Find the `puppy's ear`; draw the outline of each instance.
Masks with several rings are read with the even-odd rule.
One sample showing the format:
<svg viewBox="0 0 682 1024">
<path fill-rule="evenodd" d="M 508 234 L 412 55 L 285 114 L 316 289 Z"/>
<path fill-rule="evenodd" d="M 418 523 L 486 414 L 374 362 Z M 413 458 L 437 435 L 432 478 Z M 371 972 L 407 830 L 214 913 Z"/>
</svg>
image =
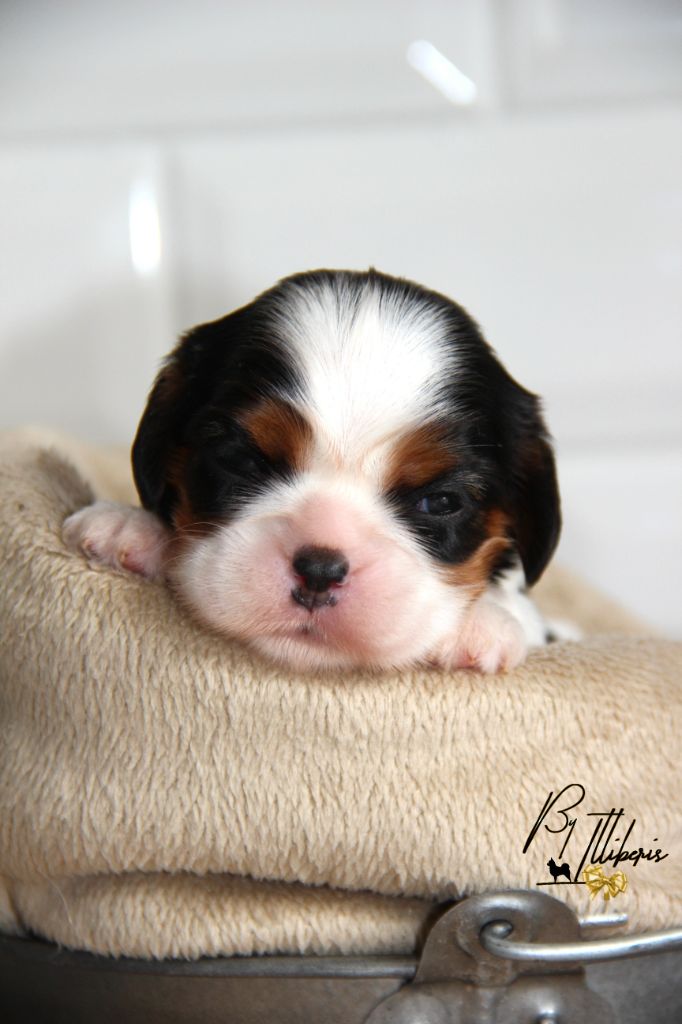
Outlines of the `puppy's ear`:
<svg viewBox="0 0 682 1024">
<path fill-rule="evenodd" d="M 561 529 L 561 510 L 554 455 L 540 412 L 537 397 L 525 393 L 527 399 L 522 431 L 517 433 L 511 457 L 511 508 L 514 536 L 528 585 L 532 585 L 540 578 L 557 545 Z"/>
<path fill-rule="evenodd" d="M 184 336 L 166 361 L 153 386 L 132 447 L 132 460 L 134 480 L 143 506 L 156 514 L 166 522 L 170 522 L 175 495 L 172 477 L 173 460 L 182 446 L 187 425 L 192 416 L 209 397 L 220 361 L 224 357 L 225 347 L 221 342 L 227 331 L 217 331 L 220 322 L 197 327 Z"/>
<path fill-rule="evenodd" d="M 187 386 L 175 352 L 167 361 L 154 383 L 132 447 L 132 463 L 134 480 L 143 506 L 159 515 L 165 521 L 169 520 L 172 503 L 172 492 L 166 476 L 172 451 L 177 441 L 177 422 L 182 416 Z"/>
</svg>

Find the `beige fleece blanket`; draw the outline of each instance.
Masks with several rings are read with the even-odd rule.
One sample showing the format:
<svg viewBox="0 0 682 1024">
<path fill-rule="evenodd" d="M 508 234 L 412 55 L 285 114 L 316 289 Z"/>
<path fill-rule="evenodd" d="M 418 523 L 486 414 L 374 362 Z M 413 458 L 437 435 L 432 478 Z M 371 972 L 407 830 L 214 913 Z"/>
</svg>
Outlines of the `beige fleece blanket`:
<svg viewBox="0 0 682 1024">
<path fill-rule="evenodd" d="M 131 491 L 126 456 L 98 452 L 41 435 L 5 438 L 0 447 L 0 635 L 0 927 L 11 932 L 31 930 L 67 945 L 138 957 L 268 952 L 410 952 L 437 902 L 500 887 L 535 887 L 566 900 L 578 911 L 625 910 L 634 929 L 682 925 L 682 859 L 680 743 L 682 645 L 633 633 L 633 622 L 577 582 L 555 574 L 545 586 L 547 604 L 598 635 L 538 650 L 515 672 L 496 677 L 422 670 L 383 675 L 350 674 L 313 678 L 288 673 L 192 623 L 163 586 L 93 568 L 63 547 L 59 530 L 66 515 L 91 500 L 90 479 L 101 495 L 123 498 Z M 546 862 L 567 863 L 571 881 L 593 860 L 619 849 L 631 859 L 602 865 L 605 877 L 623 871 L 628 887 L 605 903 L 605 884 L 592 899 L 586 884 L 554 883 Z"/>
</svg>

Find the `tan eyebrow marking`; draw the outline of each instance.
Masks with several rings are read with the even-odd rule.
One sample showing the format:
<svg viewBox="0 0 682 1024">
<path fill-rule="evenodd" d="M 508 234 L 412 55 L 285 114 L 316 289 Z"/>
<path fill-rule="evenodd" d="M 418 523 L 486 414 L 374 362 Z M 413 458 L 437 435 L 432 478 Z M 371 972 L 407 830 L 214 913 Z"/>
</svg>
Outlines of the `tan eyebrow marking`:
<svg viewBox="0 0 682 1024">
<path fill-rule="evenodd" d="M 303 468 L 312 448 L 312 430 L 307 420 L 295 409 L 285 401 L 274 398 L 265 398 L 254 407 L 248 410 L 239 417 L 239 421 L 265 456 L 275 461 L 284 460 L 291 468 L 299 470 Z"/>
<path fill-rule="evenodd" d="M 389 463 L 384 485 L 386 491 L 415 489 L 429 483 L 456 466 L 457 458 L 451 444 L 447 443 L 442 425 L 433 423 L 423 425 L 399 438 L 389 457 Z"/>
</svg>

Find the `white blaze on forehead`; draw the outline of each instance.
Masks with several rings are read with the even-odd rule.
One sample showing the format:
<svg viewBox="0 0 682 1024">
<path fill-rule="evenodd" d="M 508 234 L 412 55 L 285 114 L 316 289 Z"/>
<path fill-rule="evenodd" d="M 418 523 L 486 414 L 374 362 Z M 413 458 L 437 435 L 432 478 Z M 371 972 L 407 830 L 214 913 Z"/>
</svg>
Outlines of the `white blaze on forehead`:
<svg viewBox="0 0 682 1024">
<path fill-rule="evenodd" d="M 441 386 L 452 371 L 452 354 L 446 340 L 448 328 L 444 312 L 428 302 L 375 281 L 337 280 L 333 282 L 321 281 L 291 287 L 283 297 L 277 324 L 280 340 L 292 351 L 303 378 L 305 415 L 313 415 L 315 429 L 344 457 L 359 456 L 391 434 L 410 423 L 438 412 Z"/>
</svg>

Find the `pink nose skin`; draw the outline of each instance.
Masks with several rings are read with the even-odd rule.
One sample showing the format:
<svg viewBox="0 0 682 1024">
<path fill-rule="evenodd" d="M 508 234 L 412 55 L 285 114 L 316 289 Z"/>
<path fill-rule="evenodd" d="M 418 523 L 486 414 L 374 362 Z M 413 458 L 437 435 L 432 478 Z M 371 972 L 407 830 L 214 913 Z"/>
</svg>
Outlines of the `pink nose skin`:
<svg viewBox="0 0 682 1024">
<path fill-rule="evenodd" d="M 295 553 L 292 562 L 293 569 L 301 583 L 291 590 L 292 599 L 311 612 L 324 606 L 333 606 L 338 602 L 331 590 L 342 586 L 349 570 L 349 564 L 342 552 L 332 548 L 313 546 L 304 546 Z"/>
</svg>

